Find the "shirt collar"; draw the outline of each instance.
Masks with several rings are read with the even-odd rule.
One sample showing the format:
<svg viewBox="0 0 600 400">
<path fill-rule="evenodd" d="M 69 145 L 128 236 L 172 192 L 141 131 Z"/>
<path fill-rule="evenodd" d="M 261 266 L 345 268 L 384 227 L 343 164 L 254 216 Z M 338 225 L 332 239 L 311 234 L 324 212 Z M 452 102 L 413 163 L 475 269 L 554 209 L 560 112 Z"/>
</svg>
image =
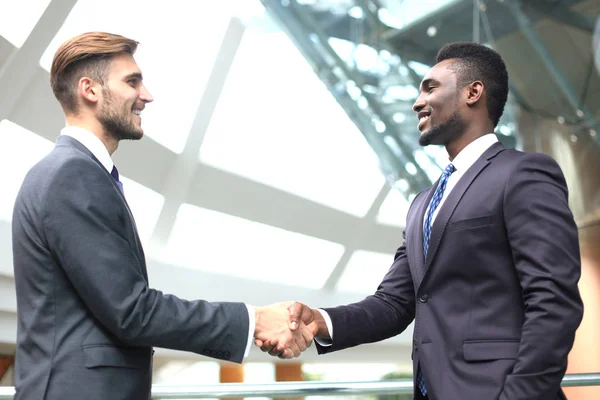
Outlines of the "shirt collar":
<svg viewBox="0 0 600 400">
<path fill-rule="evenodd" d="M 467 171 L 488 148 L 498 141 L 498 139 L 495 134 L 491 133 L 482 136 L 467 145 L 454 159 L 452 163 L 458 172 L 463 173 Z"/>
<path fill-rule="evenodd" d="M 109 173 L 112 171 L 114 164 L 107 149 L 101 140 L 91 132 L 83 128 L 75 126 L 67 126 L 62 129 L 60 134 L 74 138 L 87 148 L 100 162 Z"/>
</svg>

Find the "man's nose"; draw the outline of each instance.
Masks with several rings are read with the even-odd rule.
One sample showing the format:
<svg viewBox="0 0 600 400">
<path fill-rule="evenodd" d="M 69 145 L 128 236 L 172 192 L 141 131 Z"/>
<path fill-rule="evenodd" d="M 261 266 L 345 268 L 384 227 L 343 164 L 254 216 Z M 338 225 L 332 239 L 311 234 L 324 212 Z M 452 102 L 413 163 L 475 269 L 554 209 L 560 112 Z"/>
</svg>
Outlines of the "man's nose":
<svg viewBox="0 0 600 400">
<path fill-rule="evenodd" d="M 140 92 L 140 100 L 141 100 L 145 103 L 149 103 L 153 101 L 154 100 L 152 95 L 151 94 L 145 86 L 143 86 Z"/>
<path fill-rule="evenodd" d="M 424 108 L 426 104 L 424 100 L 422 100 L 420 94 L 419 96 L 414 103 L 412 108 L 415 113 L 417 113 Z"/>
</svg>

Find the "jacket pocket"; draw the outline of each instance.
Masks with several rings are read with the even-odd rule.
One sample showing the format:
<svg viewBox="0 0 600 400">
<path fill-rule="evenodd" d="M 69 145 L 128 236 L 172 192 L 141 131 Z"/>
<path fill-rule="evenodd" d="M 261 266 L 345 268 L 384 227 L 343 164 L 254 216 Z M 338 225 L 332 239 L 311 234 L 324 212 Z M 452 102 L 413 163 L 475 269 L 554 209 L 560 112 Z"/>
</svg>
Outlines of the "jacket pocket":
<svg viewBox="0 0 600 400">
<path fill-rule="evenodd" d="M 84 362 L 85 368 L 108 367 L 116 367 L 138 369 L 146 369 L 150 368 L 153 350 L 149 348 L 120 347 L 108 345 L 91 345 L 83 347 Z"/>
<path fill-rule="evenodd" d="M 483 216 L 471 218 L 450 222 L 447 227 L 447 231 L 459 230 L 472 228 L 489 225 L 493 224 L 493 217 L 494 216 L 490 215 Z"/>
<path fill-rule="evenodd" d="M 516 359 L 521 341 L 515 338 L 514 340 L 468 340 L 463 342 L 463 353 L 465 361 L 480 361 L 506 359 Z"/>
</svg>

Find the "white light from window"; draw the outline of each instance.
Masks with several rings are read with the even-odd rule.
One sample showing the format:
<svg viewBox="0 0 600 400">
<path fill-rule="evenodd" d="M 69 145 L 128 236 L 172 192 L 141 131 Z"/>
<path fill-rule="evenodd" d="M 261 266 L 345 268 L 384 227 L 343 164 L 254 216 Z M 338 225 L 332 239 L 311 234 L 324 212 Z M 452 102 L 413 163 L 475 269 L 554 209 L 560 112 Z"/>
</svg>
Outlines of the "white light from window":
<svg viewBox="0 0 600 400">
<path fill-rule="evenodd" d="M 380 208 L 376 220 L 379 223 L 403 228 L 406 223 L 406 218 L 410 204 L 398 190 L 392 188 Z"/>
<path fill-rule="evenodd" d="M 405 165 L 405 170 L 411 175 L 416 175 L 418 171 L 415 165 L 411 162 L 407 162 Z"/>
<path fill-rule="evenodd" d="M 353 364 L 346 364 L 342 363 L 328 364 L 321 362 L 317 364 L 303 363 L 302 368 L 303 372 L 314 375 L 321 376 L 323 381 L 332 382 L 379 381 L 385 375 L 392 372 L 397 372 L 398 366 L 394 364 L 378 363 L 369 363 L 368 365 L 363 363 Z M 328 397 L 314 397 L 309 397 L 314 400 L 326 400 Z"/>
<path fill-rule="evenodd" d="M 442 170 L 439 165 L 431 160 L 431 158 L 422 150 L 420 149 L 413 152 L 415 160 L 426 174 L 431 182 L 435 181 L 440 177 Z"/>
<path fill-rule="evenodd" d="M 55 52 L 62 42 L 75 35 L 91 31 L 103 31 L 124 35 L 140 42 L 135 58 L 143 73 L 146 86 L 154 98 L 154 102 L 148 105 L 143 113 L 142 120 L 145 134 L 176 153 L 182 151 L 197 113 L 197 109 L 231 15 L 227 2 L 196 3 L 185 0 L 171 0 L 166 7 L 164 3 L 139 0 L 104 0 L 99 8 L 97 0 L 79 0 L 44 53 L 40 61 L 42 67 L 49 71 Z M 133 15 L 138 23 L 132 23 Z M 155 21 L 161 21 L 159 29 Z"/>
<path fill-rule="evenodd" d="M 260 33 L 247 30 L 207 131 L 200 153 L 201 162 L 283 190 L 357 216 L 364 216 L 386 181 L 380 171 L 377 157 L 361 133 L 286 35 L 282 33 Z"/>
<path fill-rule="evenodd" d="M 215 385 L 220 383 L 220 367 L 219 363 L 206 361 L 194 363 L 190 365 L 186 365 L 182 362 L 172 361 L 165 364 L 164 373 L 162 367 L 156 374 L 158 377 L 156 384 L 175 386 L 198 385 Z"/>
<path fill-rule="evenodd" d="M 122 182 L 126 199 L 134 216 L 139 236 L 144 246 L 147 247 L 157 222 L 164 203 L 164 196 L 141 184 L 126 177 L 121 174 L 120 179 Z"/>
<path fill-rule="evenodd" d="M 393 262 L 393 255 L 362 250 L 357 250 L 352 255 L 341 277 L 336 286 L 336 289 L 341 292 L 354 292 L 364 294 L 370 294 L 374 293 Z M 399 241 L 398 245 L 402 244 Z"/>
<path fill-rule="evenodd" d="M 354 6 L 348 11 L 348 15 L 353 18 L 358 19 L 363 19 L 364 17 L 364 12 L 362 8 L 358 6 Z"/>
<path fill-rule="evenodd" d="M 0 136 L 2 139 L 2 146 L 0 146 L 0 171 L 3 171 L 2 195 L 0 197 L 0 219 L 7 221 L 11 221 L 14 204 L 15 200 L 24 178 L 30 169 L 40 160 L 51 151 L 54 146 L 52 142 L 6 119 L 0 122 Z"/>
<path fill-rule="evenodd" d="M 172 233 L 161 261 L 191 268 L 216 272 L 246 278 L 313 288 L 321 287 L 343 254 L 344 249 L 342 245 L 315 238 L 187 204 L 183 204 L 179 209 Z"/>
<path fill-rule="evenodd" d="M 29 35 L 32 31 L 49 4 L 51 0 L 5 0 L 0 2 L 0 36 L 2 36 L 16 47 L 21 47 Z"/>
</svg>

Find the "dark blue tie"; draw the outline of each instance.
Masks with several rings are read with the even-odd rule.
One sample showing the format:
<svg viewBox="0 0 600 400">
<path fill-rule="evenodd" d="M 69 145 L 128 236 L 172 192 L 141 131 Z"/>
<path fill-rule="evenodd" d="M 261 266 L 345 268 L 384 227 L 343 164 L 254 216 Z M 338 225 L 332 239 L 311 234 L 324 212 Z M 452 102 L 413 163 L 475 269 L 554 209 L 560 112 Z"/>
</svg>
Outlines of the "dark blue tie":
<svg viewBox="0 0 600 400">
<path fill-rule="evenodd" d="M 423 246 L 424 256 L 425 260 L 426 260 L 431 232 L 433 215 L 440 203 L 444 193 L 448 179 L 455 170 L 454 164 L 449 164 L 445 169 L 439 181 L 438 185 L 430 202 L 425 221 L 424 226 L 424 231 Z"/>
<path fill-rule="evenodd" d="M 124 196 L 123 186 L 119 179 L 119 174 L 117 169 L 116 166 L 113 166 L 111 173 L 111 174 L 115 181 L 119 189 Z"/>
<path fill-rule="evenodd" d="M 426 216 L 424 226 L 423 248 L 424 256 L 424 262 L 426 262 L 431 232 L 433 215 L 440 203 L 444 193 L 448 179 L 455 170 L 454 164 L 449 164 L 445 169 L 440 179 L 437 187 L 431 200 Z M 417 374 L 417 385 L 423 396 L 427 396 L 427 391 L 421 370 L 420 365 Z"/>
</svg>

